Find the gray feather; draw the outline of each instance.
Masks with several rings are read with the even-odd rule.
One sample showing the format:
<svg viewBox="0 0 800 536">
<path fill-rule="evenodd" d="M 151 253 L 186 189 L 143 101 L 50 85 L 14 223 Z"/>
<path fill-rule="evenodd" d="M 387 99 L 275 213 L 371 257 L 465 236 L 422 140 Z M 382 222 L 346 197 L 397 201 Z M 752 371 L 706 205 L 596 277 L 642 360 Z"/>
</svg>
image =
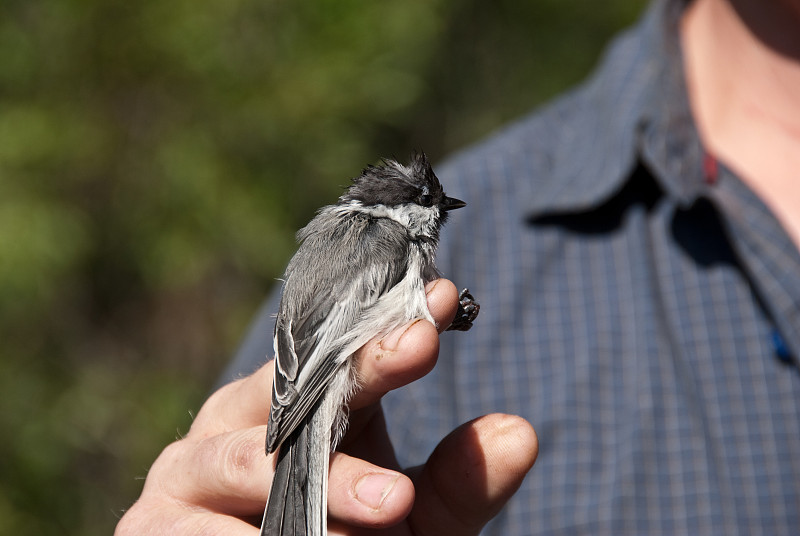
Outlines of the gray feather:
<svg viewBox="0 0 800 536">
<path fill-rule="evenodd" d="M 268 429 L 267 451 L 272 453 L 305 417 L 338 367 L 349 355 L 342 355 L 342 350 L 351 342 L 348 337 L 359 318 L 405 275 L 408 257 L 408 244 L 406 232 L 400 224 L 384 218 L 372 218 L 362 214 L 342 214 L 331 207 L 320 214 L 299 234 L 304 241 L 287 268 L 282 299 L 276 325 L 276 368 L 272 406 Z M 343 304 L 340 297 L 353 295 L 362 297 Z M 373 247 L 379 235 L 387 245 Z M 320 336 L 325 338 L 326 346 L 320 347 Z M 314 367 L 308 367 L 309 360 L 314 360 Z"/>
<path fill-rule="evenodd" d="M 324 536 L 327 532 L 327 484 L 329 457 L 346 429 L 347 405 L 358 384 L 350 356 L 373 337 L 382 336 L 412 320 L 422 317 L 432 322 L 423 286 L 440 275 L 433 264 L 440 229 L 449 210 L 464 206 L 464 202 L 446 196 L 424 155 L 416 155 L 409 168 L 388 160 L 385 166 L 367 168 L 335 205 L 325 207 L 297 234 L 301 245 L 287 267 L 274 335 L 275 365 L 272 399 L 266 442 L 267 453 L 279 450 L 277 467 L 262 526 L 261 536 Z"/>
</svg>

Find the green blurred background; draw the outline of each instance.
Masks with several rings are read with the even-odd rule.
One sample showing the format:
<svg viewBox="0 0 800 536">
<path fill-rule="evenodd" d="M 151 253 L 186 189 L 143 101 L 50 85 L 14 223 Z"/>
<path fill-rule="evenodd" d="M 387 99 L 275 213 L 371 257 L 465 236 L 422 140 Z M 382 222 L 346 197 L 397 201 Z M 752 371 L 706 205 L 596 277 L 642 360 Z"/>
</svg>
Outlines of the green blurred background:
<svg viewBox="0 0 800 536">
<path fill-rule="evenodd" d="M 610 36 L 639 17 L 644 0 L 499 0 L 406 0 L 402 2 L 334 0 L 1 0 L 0 13 L 0 430 L 0 535 L 109 534 L 123 511 L 139 494 L 147 468 L 163 446 L 187 430 L 192 417 L 234 349 L 249 319 L 295 249 L 293 234 L 322 205 L 334 201 L 349 178 L 383 155 L 404 158 L 421 147 L 435 162 L 585 77 Z"/>
</svg>

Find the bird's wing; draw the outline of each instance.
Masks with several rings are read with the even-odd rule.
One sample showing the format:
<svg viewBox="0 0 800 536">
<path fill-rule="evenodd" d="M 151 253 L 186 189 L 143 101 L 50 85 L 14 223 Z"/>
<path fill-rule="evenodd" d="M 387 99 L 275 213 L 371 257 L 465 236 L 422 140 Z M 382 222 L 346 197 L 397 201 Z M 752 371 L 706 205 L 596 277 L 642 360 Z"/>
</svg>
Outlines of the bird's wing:
<svg viewBox="0 0 800 536">
<path fill-rule="evenodd" d="M 305 229 L 303 243 L 289 265 L 275 331 L 276 360 L 272 403 L 267 438 L 267 452 L 273 452 L 308 414 L 321 395 L 334 373 L 348 356 L 341 353 L 352 339 L 349 334 L 360 317 L 405 276 L 408 257 L 408 243 L 405 229 L 399 224 L 388 219 L 370 218 L 359 215 L 345 225 L 340 225 L 332 232 L 324 227 L 314 228 L 314 221 Z"/>
</svg>

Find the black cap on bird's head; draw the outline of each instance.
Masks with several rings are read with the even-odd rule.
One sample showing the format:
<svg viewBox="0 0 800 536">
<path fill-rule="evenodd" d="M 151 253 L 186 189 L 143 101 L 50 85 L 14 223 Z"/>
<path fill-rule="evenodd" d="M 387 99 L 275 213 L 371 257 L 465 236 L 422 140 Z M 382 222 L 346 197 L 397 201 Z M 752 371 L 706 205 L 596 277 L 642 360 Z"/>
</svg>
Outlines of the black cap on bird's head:
<svg viewBox="0 0 800 536">
<path fill-rule="evenodd" d="M 453 198 L 447 197 L 425 154 L 421 152 L 413 156 L 408 166 L 404 166 L 392 160 L 384 160 L 383 165 L 377 166 L 369 166 L 363 170 L 360 176 L 353 179 L 353 183 L 339 199 L 343 202 L 357 201 L 365 206 L 383 205 L 390 207 L 413 203 L 425 207 L 438 207 L 444 218 L 445 212 L 466 206 L 466 202 Z"/>
</svg>

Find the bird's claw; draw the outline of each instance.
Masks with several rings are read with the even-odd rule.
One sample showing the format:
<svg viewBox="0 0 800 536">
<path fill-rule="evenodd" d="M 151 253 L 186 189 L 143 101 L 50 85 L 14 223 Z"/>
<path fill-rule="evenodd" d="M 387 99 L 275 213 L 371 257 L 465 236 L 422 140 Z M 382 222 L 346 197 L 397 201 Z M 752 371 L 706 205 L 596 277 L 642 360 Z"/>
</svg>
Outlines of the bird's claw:
<svg viewBox="0 0 800 536">
<path fill-rule="evenodd" d="M 474 321 L 478 315 L 480 310 L 480 306 L 466 287 L 459 294 L 459 303 L 455 318 L 447 330 L 468 331 L 472 326 Z"/>
</svg>

